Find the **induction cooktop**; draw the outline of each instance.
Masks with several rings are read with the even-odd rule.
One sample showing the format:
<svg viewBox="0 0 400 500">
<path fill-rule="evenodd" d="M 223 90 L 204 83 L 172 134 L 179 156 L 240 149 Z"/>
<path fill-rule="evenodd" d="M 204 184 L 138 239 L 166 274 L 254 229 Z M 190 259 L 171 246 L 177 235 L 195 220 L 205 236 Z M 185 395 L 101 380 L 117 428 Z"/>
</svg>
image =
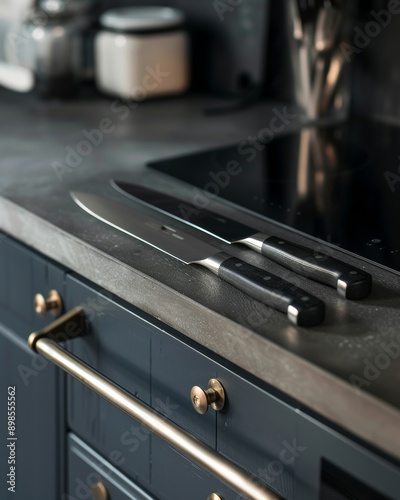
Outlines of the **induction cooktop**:
<svg viewBox="0 0 400 500">
<path fill-rule="evenodd" d="M 193 196 L 219 197 L 242 208 L 322 240 L 397 271 L 400 271 L 400 182 L 396 191 L 396 184 L 387 172 L 397 172 L 400 152 L 400 135 L 397 130 L 371 124 L 359 124 L 325 129 L 304 129 L 300 132 L 278 138 L 267 144 L 258 139 L 246 140 L 236 145 L 182 157 L 160 161 L 148 164 L 152 168 L 186 182 L 192 186 Z"/>
</svg>

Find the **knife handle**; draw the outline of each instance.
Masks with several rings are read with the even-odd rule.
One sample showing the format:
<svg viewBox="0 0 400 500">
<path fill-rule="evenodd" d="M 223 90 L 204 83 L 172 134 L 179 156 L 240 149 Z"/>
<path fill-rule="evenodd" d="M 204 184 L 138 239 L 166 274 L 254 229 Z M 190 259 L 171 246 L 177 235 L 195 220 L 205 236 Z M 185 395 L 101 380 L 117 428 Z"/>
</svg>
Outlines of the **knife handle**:
<svg viewBox="0 0 400 500">
<path fill-rule="evenodd" d="M 285 313 L 292 322 L 299 326 L 313 326 L 323 322 L 325 311 L 325 305 L 322 301 L 292 284 L 274 275 L 234 257 L 229 257 L 219 265 L 217 273 L 220 278 L 230 284 L 257 300 L 280 311 Z"/>
<path fill-rule="evenodd" d="M 301 275 L 319 282 L 336 288 L 339 294 L 346 299 L 355 300 L 363 299 L 370 294 L 372 285 L 372 279 L 371 275 L 334 258 L 321 254 L 317 254 L 311 249 L 292 243 L 280 238 L 274 237 L 269 237 L 262 243 L 261 250 L 262 255 Z"/>
</svg>

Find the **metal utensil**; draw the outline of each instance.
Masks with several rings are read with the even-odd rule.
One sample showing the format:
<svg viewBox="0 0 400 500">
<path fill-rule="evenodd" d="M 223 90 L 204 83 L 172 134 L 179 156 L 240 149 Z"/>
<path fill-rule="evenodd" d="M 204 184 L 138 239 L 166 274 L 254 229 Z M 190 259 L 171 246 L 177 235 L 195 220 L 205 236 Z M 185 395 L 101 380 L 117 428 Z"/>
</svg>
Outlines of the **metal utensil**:
<svg viewBox="0 0 400 500">
<path fill-rule="evenodd" d="M 299 70 L 300 80 L 303 90 L 303 95 L 304 99 L 303 106 L 306 112 L 308 113 L 311 100 L 311 94 L 312 88 L 311 81 L 313 54 L 313 44 L 315 20 L 318 10 L 319 4 L 321 0 L 291 0 L 290 5 L 292 10 L 293 28 L 293 35 L 298 45 L 299 65 Z"/>
<path fill-rule="evenodd" d="M 299 326 L 311 326 L 321 323 L 324 317 L 325 306 L 323 302 L 310 294 L 294 286 L 290 283 L 274 275 L 220 251 L 215 247 L 146 215 L 139 211 L 113 200 L 87 193 L 75 192 L 71 193 L 73 199 L 83 210 L 105 223 L 187 264 L 195 264 L 205 267 L 224 281 L 232 285 L 253 298 L 286 314 L 290 321 Z"/>
<path fill-rule="evenodd" d="M 314 44 L 316 49 L 320 54 L 331 50 L 334 48 L 339 31 L 342 24 L 343 16 L 343 12 L 335 7 L 331 6 L 327 7 L 324 7 L 319 10 L 317 17 Z"/>
<path fill-rule="evenodd" d="M 314 48 L 316 52 L 315 74 L 313 88 L 314 97 L 313 104 L 313 112 L 317 118 L 320 110 L 319 106 L 322 92 L 325 84 L 327 59 L 326 54 L 333 50 L 342 24 L 343 15 L 342 11 L 332 6 L 320 8 L 317 18 L 314 42 Z"/>
<path fill-rule="evenodd" d="M 338 87 L 342 79 L 343 72 L 346 62 L 345 57 L 340 47 L 336 52 L 332 58 L 326 78 L 325 83 L 320 96 L 318 104 L 318 111 L 320 115 L 326 113 Z"/>
<path fill-rule="evenodd" d="M 348 299 L 359 299 L 367 297 L 371 290 L 372 279 L 370 275 L 339 260 L 316 253 L 311 249 L 300 246 L 275 236 L 256 232 L 252 228 L 207 210 L 200 209 L 191 204 L 157 191 L 136 184 L 117 181 L 112 181 L 112 185 L 125 195 L 129 195 L 147 205 L 216 237 L 229 244 L 241 243 L 295 272 L 314 280 L 336 288 L 340 295 Z"/>
</svg>

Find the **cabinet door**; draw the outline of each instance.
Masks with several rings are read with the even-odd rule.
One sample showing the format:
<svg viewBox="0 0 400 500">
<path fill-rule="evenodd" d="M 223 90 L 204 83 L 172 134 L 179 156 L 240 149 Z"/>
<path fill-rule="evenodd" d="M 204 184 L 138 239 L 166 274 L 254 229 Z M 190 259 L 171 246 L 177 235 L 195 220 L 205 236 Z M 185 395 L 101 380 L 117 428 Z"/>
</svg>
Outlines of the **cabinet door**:
<svg viewBox="0 0 400 500">
<path fill-rule="evenodd" d="M 34 310 L 33 303 L 35 293 L 42 293 L 46 298 L 50 289 L 56 289 L 63 297 L 65 271 L 49 263 L 45 259 L 11 239 L 1 235 L 0 240 L 0 323 L 2 323 L 26 340 L 31 332 L 43 328 L 55 318 L 48 314 L 44 318 L 37 315 Z"/>
<path fill-rule="evenodd" d="M 0 456 L 0 469 L 3 473 L 0 488 L 0 498 L 20 500 L 33 499 L 59 499 L 62 488 L 61 481 L 64 455 L 63 451 L 64 425 L 62 403 L 62 373 L 53 365 L 31 351 L 23 340 L 14 333 L 0 326 L 0 370 L 2 417 L 0 429 L 0 441 L 2 445 Z M 6 484 L 6 474 L 10 472 L 10 465 L 8 461 L 12 447 L 6 448 L 8 444 L 14 443 L 14 439 L 9 439 L 6 415 L 7 391 L 8 387 L 15 387 L 16 397 L 15 411 L 16 415 L 15 446 L 15 480 L 16 484 L 15 493 L 8 491 L 9 484 Z"/>
<path fill-rule="evenodd" d="M 194 409 L 190 397 L 190 391 L 193 386 L 207 387 L 208 380 L 216 376 L 216 368 L 214 363 L 208 358 L 191 347 L 176 339 L 165 332 L 158 332 L 153 336 L 152 353 L 152 407 L 180 426 L 194 435 L 213 448 L 216 446 L 215 437 L 216 413 L 210 410 L 204 415 L 199 415 Z"/>
<path fill-rule="evenodd" d="M 110 457 L 112 462 L 107 461 L 74 434 L 68 434 L 68 471 L 67 492 L 60 498 L 63 500 L 77 500 L 95 498 L 105 498 L 115 500 L 155 500 L 149 494 L 140 488 L 121 473 L 115 465 L 119 465 L 124 456 L 117 453 Z M 92 495 L 93 489 L 97 489 L 104 494 L 99 496 Z"/>
<path fill-rule="evenodd" d="M 101 292 L 69 275 L 67 279 L 67 309 L 77 306 L 82 306 L 86 313 L 88 328 L 85 336 L 69 342 L 67 348 L 80 359 L 145 403 L 150 405 L 150 352 L 152 327 L 129 309 L 118 304 Z M 107 459 L 115 452 L 121 453 L 125 458 L 120 467 L 125 474 L 139 483 L 146 486 L 149 482 L 150 470 L 150 445 L 151 435 L 147 430 L 123 412 L 108 402 L 78 381 L 67 376 L 67 411 L 69 428 Z"/>
</svg>

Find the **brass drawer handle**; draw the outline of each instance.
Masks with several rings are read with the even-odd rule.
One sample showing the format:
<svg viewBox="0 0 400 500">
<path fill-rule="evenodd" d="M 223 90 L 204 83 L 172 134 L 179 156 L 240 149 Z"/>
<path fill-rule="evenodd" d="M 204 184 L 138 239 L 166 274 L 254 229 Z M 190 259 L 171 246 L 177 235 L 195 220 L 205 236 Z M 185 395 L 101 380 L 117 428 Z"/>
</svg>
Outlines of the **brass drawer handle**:
<svg viewBox="0 0 400 500">
<path fill-rule="evenodd" d="M 47 299 L 41 294 L 36 294 L 34 298 L 34 306 L 35 312 L 39 315 L 43 317 L 49 312 L 55 317 L 61 316 L 62 310 L 62 305 L 63 307 L 62 298 L 56 290 L 51 290 Z"/>
<path fill-rule="evenodd" d="M 216 411 L 219 411 L 223 409 L 225 402 L 225 392 L 223 387 L 221 383 L 216 379 L 210 379 L 208 383 L 207 389 L 205 390 L 197 386 L 192 387 L 190 395 L 193 407 L 200 414 L 205 414 L 207 411 L 209 406 Z"/>
<path fill-rule="evenodd" d="M 259 481 L 221 455 L 216 452 L 151 408 L 60 346 L 57 342 L 84 335 L 86 322 L 83 309 L 78 307 L 61 317 L 43 330 L 30 335 L 28 342 L 32 350 L 41 354 L 131 417 L 162 439 L 180 453 L 214 476 L 241 495 L 251 500 L 280 500 L 279 496 Z"/>
<path fill-rule="evenodd" d="M 223 498 L 219 495 L 215 493 L 211 493 L 208 497 L 207 500 L 223 500 Z"/>
</svg>

